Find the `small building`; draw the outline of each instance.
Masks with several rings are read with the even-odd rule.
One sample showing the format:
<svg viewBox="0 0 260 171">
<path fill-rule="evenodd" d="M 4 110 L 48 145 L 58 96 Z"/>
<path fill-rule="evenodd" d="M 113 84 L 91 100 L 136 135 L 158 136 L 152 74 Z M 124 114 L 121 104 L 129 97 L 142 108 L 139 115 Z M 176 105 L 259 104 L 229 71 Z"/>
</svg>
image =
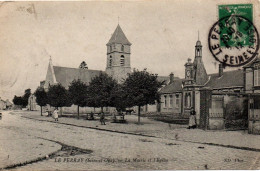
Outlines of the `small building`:
<svg viewBox="0 0 260 171">
<path fill-rule="evenodd" d="M 9 100 L 8 98 L 6 101 L 6 108 L 7 110 L 12 109 L 13 105 Z"/>
<path fill-rule="evenodd" d="M 33 94 L 31 94 L 28 99 L 28 102 L 27 109 L 30 111 L 40 110 L 40 106 L 37 104 L 36 100 L 36 96 Z"/>
<path fill-rule="evenodd" d="M 6 108 L 6 101 L 2 100 L 0 96 L 0 110 L 5 110 Z"/>
<path fill-rule="evenodd" d="M 222 123 L 217 123 L 223 127 L 224 110 L 229 107 L 225 106 L 231 101 L 237 101 L 241 104 L 243 100 L 240 94 L 244 93 L 245 88 L 244 74 L 243 70 L 224 71 L 223 65 L 219 63 L 219 73 L 207 74 L 202 58 L 202 43 L 198 40 L 195 46 L 195 55 L 193 63 L 190 58 L 185 65 L 185 78 L 172 80 L 169 84 L 165 86 L 159 91 L 161 99 L 161 103 L 159 112 L 163 113 L 176 115 L 180 115 L 186 119 L 189 115 L 190 111 L 193 106 L 196 112 L 196 117 L 197 123 L 200 123 L 200 120 L 205 116 L 201 115 L 202 108 L 206 107 L 205 106 L 205 97 L 202 92 L 206 89 L 210 90 L 210 99 L 206 100 L 206 104 L 208 100 L 210 103 L 207 110 L 209 110 L 212 116 L 217 114 L 219 118 L 222 117 Z"/>
</svg>

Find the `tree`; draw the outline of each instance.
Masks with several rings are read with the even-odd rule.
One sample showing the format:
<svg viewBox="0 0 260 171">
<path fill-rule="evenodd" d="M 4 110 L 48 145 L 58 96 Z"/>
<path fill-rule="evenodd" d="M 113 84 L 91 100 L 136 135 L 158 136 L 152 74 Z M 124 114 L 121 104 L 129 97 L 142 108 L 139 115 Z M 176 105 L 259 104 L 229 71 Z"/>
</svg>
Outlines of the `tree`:
<svg viewBox="0 0 260 171">
<path fill-rule="evenodd" d="M 120 112 L 125 111 L 126 107 L 129 107 L 129 103 L 127 101 L 127 96 L 124 86 L 122 84 L 118 84 L 112 89 L 111 93 L 111 97 L 110 97 L 111 99 L 112 107 L 115 107 L 118 112 Z"/>
<path fill-rule="evenodd" d="M 23 96 L 22 97 L 22 102 L 23 100 L 22 106 L 25 107 L 28 105 L 28 100 L 31 94 L 31 89 L 26 89 Z"/>
<path fill-rule="evenodd" d="M 21 106 L 23 105 L 23 100 L 21 96 L 17 96 L 15 95 L 13 99 L 13 103 L 16 105 Z"/>
<path fill-rule="evenodd" d="M 155 101 L 159 101 L 159 96 L 158 89 L 162 86 L 162 82 L 157 81 L 157 75 L 148 73 L 145 68 L 143 71 L 134 70 L 128 77 L 125 81 L 124 84 L 125 90 L 127 95 L 127 99 L 128 105 L 133 106 L 138 106 L 138 123 L 140 123 L 140 112 L 141 106 L 143 106 L 149 104 L 155 104 Z"/>
<path fill-rule="evenodd" d="M 79 68 L 84 69 L 88 69 L 88 67 L 85 61 L 83 61 L 83 63 L 82 61 L 79 67 Z"/>
<path fill-rule="evenodd" d="M 62 107 L 67 106 L 71 106 L 71 102 L 69 98 L 69 94 L 67 90 L 59 83 L 60 84 L 52 85 L 50 86 L 48 91 L 47 93 L 48 101 L 50 105 L 57 108 L 60 107 L 62 110 Z"/>
<path fill-rule="evenodd" d="M 89 106 L 94 107 L 101 107 L 101 111 L 103 112 L 103 107 L 106 107 L 111 106 L 112 102 L 111 101 L 111 92 L 113 88 L 117 85 L 117 82 L 111 77 L 104 73 L 101 73 L 100 75 L 93 78 L 89 85 L 89 93 L 88 102 Z"/>
<path fill-rule="evenodd" d="M 43 87 L 38 87 L 35 92 L 36 100 L 37 104 L 41 107 L 41 117 L 42 115 L 42 107 L 47 105 L 48 101 L 47 94 L 44 89 Z"/>
<path fill-rule="evenodd" d="M 73 104 L 78 106 L 78 111 L 77 109 L 78 115 L 78 120 L 79 118 L 79 107 L 83 107 L 87 105 L 87 87 L 88 89 L 87 85 L 80 80 L 79 79 L 77 80 L 73 80 L 70 85 L 69 88 L 69 90 L 70 98 Z"/>
</svg>

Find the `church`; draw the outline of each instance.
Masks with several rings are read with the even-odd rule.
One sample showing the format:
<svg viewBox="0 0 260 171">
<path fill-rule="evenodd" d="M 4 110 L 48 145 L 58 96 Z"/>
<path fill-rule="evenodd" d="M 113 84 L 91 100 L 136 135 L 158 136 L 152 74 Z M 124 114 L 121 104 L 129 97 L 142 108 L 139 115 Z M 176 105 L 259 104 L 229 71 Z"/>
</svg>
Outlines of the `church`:
<svg viewBox="0 0 260 171">
<path fill-rule="evenodd" d="M 72 68 L 60 66 L 53 66 L 51 57 L 50 58 L 46 76 L 46 79 L 39 84 L 47 91 L 49 86 L 59 83 L 67 89 L 72 81 L 75 79 L 79 79 L 88 85 L 93 78 L 101 73 L 106 73 L 114 78 L 118 83 L 122 83 L 127 77 L 130 72 L 131 74 L 131 62 L 130 64 L 131 56 L 131 45 L 132 45 L 125 35 L 119 24 L 118 24 L 115 30 L 110 39 L 106 45 L 107 49 L 106 60 L 106 67 L 105 71 L 99 70 L 92 70 L 87 67 Z M 76 106 L 70 107 L 64 107 L 64 113 L 72 113 L 76 112 Z M 159 76 L 158 79 L 160 81 L 164 81 L 166 84 L 169 80 L 169 76 Z M 94 109 L 86 107 L 79 109 L 81 113 L 85 112 L 89 112 Z M 105 108 L 105 111 L 109 112 L 110 108 Z"/>
<path fill-rule="evenodd" d="M 114 78 L 119 83 L 123 81 L 127 76 L 127 74 L 131 72 L 130 60 L 131 50 L 131 44 L 121 29 L 120 25 L 118 25 L 108 43 L 106 44 L 107 48 L 107 62 L 105 71 L 99 70 L 91 70 L 86 67 L 72 68 L 56 66 L 52 66 L 52 60 L 50 59 L 48 68 L 46 78 L 44 82 L 44 89 L 48 89 L 49 85 L 52 85 L 58 83 L 62 84 L 66 89 L 74 79 L 79 79 L 88 85 L 92 78 L 98 75 L 102 72 L 106 73 Z"/>
</svg>

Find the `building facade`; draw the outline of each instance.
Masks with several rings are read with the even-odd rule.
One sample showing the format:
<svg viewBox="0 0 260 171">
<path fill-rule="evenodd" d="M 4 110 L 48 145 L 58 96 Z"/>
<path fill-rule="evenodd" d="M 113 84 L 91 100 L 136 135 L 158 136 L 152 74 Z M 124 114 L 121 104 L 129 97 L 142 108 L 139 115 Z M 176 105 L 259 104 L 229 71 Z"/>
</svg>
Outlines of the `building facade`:
<svg viewBox="0 0 260 171">
<path fill-rule="evenodd" d="M 221 113 L 223 117 L 224 113 L 223 108 L 232 100 L 238 96 L 239 94 L 244 93 L 244 74 L 243 70 L 236 70 L 224 72 L 223 64 L 219 64 L 219 73 L 207 74 L 203 61 L 202 54 L 202 43 L 198 40 L 195 46 L 195 56 L 193 62 L 190 58 L 185 64 L 185 78 L 181 79 L 174 80 L 169 84 L 160 90 L 161 97 L 161 101 L 160 105 L 161 113 L 166 113 L 176 115 L 180 115 L 187 118 L 189 114 L 192 107 L 196 110 L 196 115 L 197 123 L 200 123 L 201 118 L 200 114 L 204 105 L 203 102 L 203 98 L 201 93 L 205 88 L 211 90 L 211 103 L 208 110 L 210 110 L 211 114 Z"/>
</svg>

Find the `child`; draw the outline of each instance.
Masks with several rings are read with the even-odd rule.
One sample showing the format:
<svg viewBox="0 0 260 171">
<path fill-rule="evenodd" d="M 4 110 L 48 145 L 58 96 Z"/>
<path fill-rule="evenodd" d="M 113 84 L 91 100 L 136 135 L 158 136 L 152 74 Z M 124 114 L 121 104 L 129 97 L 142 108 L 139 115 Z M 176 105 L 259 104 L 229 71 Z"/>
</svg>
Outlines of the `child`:
<svg viewBox="0 0 260 171">
<path fill-rule="evenodd" d="M 53 118 L 56 120 L 54 121 L 58 121 L 58 112 L 57 108 L 56 108 L 53 113 Z"/>
</svg>

